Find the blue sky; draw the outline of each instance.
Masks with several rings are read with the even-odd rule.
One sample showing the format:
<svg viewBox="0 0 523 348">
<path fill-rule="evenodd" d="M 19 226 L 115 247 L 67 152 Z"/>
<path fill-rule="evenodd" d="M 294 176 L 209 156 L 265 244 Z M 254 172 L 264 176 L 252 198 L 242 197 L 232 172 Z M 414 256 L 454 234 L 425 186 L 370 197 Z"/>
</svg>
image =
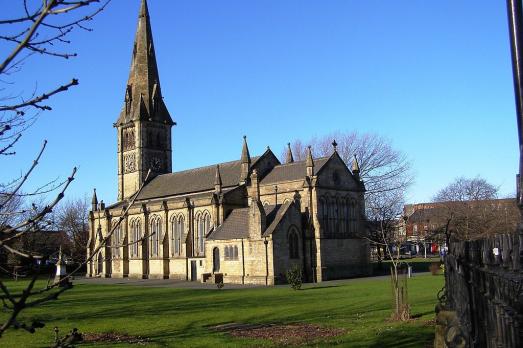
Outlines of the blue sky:
<svg viewBox="0 0 523 348">
<path fill-rule="evenodd" d="M 388 137 L 396 148 L 406 153 L 412 163 L 416 181 L 408 193 L 409 202 L 427 201 L 438 190 L 458 176 L 481 176 L 499 187 L 503 196 L 515 192 L 518 152 L 516 124 L 506 10 L 504 1 L 344 1 L 170 1 L 148 0 L 164 99 L 177 125 L 173 131 L 173 169 L 178 170 L 240 158 L 243 134 L 247 134 L 251 154 L 260 154 L 269 144 L 277 155 L 287 142 L 297 138 L 305 139 L 339 130 L 377 133 Z M 77 88 L 52 100 L 53 111 L 42 114 L 36 124 L 26 132 L 17 149 L 17 156 L 2 159 L 1 183 L 26 170 L 44 138 L 50 142 L 30 186 L 58 177 L 65 178 L 73 166 L 79 166 L 77 178 L 68 192 L 69 197 L 90 196 L 94 186 L 104 201 L 113 203 L 117 194 L 116 131 L 112 126 L 122 106 L 140 0 L 115 0 L 91 25 L 94 32 L 73 32 L 71 48 L 80 56 L 69 60 L 34 56 L 27 61 L 22 71 L 12 76 L 15 90 L 32 90 L 35 86 L 42 92 L 75 77 L 81 82 Z M 14 2 L 10 1 L 5 16 L 15 11 Z M 0 48 L 4 55 L 8 46 Z"/>
</svg>

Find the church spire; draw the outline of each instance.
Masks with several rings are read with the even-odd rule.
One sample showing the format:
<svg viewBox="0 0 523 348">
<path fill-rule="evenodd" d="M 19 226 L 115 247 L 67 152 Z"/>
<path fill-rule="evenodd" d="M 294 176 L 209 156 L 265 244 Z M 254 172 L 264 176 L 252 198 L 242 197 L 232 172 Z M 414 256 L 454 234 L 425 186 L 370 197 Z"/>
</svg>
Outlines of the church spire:
<svg viewBox="0 0 523 348">
<path fill-rule="evenodd" d="M 125 102 L 118 119 L 114 125 L 117 129 L 118 145 L 118 201 L 131 197 L 144 183 L 150 169 L 152 174 L 151 178 L 160 174 L 170 173 L 172 169 L 172 152 L 171 129 L 174 124 L 163 99 L 154 46 L 149 13 L 146 0 L 141 0 L 137 26 L 134 40 L 131 64 L 128 80 L 125 89 Z"/>
<path fill-rule="evenodd" d="M 161 92 L 159 75 L 157 65 L 151 27 L 149 14 L 146 0 L 142 0 L 139 15 L 138 22 L 133 49 L 131 67 L 126 89 L 125 100 L 125 106 L 122 111 L 116 125 L 142 119 L 169 124 L 174 124 L 163 101 Z"/>
<path fill-rule="evenodd" d="M 250 171 L 251 160 L 247 143 L 247 138 L 244 134 L 243 140 L 243 144 L 241 158 L 241 168 L 240 179 L 240 183 L 245 183 L 249 177 Z"/>
<path fill-rule="evenodd" d="M 293 155 L 292 152 L 290 143 L 287 144 L 288 147 L 286 155 L 286 163 L 293 163 L 294 161 Z"/>
</svg>

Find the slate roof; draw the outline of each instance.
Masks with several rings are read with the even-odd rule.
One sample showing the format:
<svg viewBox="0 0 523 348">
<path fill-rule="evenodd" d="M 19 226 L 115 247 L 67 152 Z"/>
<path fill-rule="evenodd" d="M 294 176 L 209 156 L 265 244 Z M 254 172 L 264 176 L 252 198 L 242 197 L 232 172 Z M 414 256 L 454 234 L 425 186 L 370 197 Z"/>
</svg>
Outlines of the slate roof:
<svg viewBox="0 0 523 348">
<path fill-rule="evenodd" d="M 288 210 L 292 204 L 294 202 L 290 201 L 281 206 L 281 208 L 274 212 L 273 216 L 271 221 L 267 221 L 267 229 L 263 232 L 262 236 L 265 237 L 271 235 L 274 231 Z"/>
<path fill-rule="evenodd" d="M 260 185 L 271 184 L 280 182 L 285 181 L 291 181 L 296 180 L 305 179 L 306 173 L 306 161 L 299 161 L 297 162 L 281 164 L 276 166 L 261 180 Z M 314 160 L 314 168 L 315 174 L 323 167 L 330 157 L 323 157 Z"/>
<path fill-rule="evenodd" d="M 240 239 L 249 237 L 249 216 L 251 207 L 247 207 L 233 210 L 220 226 L 219 226 L 207 236 L 207 239 L 214 240 Z M 281 209 L 282 205 L 269 205 L 264 207 L 267 218 L 267 226 L 271 225 L 277 215 L 278 211 Z"/>
<path fill-rule="evenodd" d="M 140 200 L 171 196 L 176 195 L 210 190 L 214 189 L 214 185 L 216 170 L 216 164 L 212 165 L 183 171 L 160 175 L 151 180 L 143 189 L 138 198 Z M 223 187 L 237 186 L 239 183 L 241 168 L 241 162 L 238 160 L 219 164 L 222 183 Z M 258 157 L 254 157 L 252 162 L 257 161 Z"/>
</svg>

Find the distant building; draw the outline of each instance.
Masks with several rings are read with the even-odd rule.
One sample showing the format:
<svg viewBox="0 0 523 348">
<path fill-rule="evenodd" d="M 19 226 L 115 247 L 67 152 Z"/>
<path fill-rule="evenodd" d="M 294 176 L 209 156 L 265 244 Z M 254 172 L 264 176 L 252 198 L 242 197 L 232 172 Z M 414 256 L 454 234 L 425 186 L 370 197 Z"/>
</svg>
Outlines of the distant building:
<svg viewBox="0 0 523 348">
<path fill-rule="evenodd" d="M 450 230 L 458 228 L 456 224 L 464 222 L 464 217 L 467 216 L 472 230 L 476 227 L 478 233 L 487 233 L 492 234 L 509 232 L 510 229 L 515 227 L 519 214 L 516 199 L 500 199 L 469 201 L 439 202 L 422 203 L 405 205 L 403 214 L 406 219 L 405 230 L 406 240 L 414 242 L 421 242 L 425 241 L 442 242 L 444 238 L 440 234 L 448 222 Z"/>
<path fill-rule="evenodd" d="M 172 173 L 171 128 L 174 123 L 163 100 L 146 0 L 142 0 L 132 59 L 131 69 L 125 92 L 124 106 L 116 123 L 118 151 L 118 202 L 107 207 L 99 202 L 95 192 L 90 213 L 90 236 L 87 248 L 92 260 L 88 266 L 87 276 L 157 278 L 261 284 L 284 283 L 286 271 L 294 265 L 300 266 L 307 281 L 319 281 L 365 274 L 369 271 L 369 242 L 361 236 L 365 233 L 364 183 L 360 180 L 358 163 L 354 161 L 350 171 L 337 152 L 334 142 L 332 156 L 313 159 L 310 147 L 306 161 L 295 161 L 289 147 L 285 163 L 281 163 L 269 148 L 261 156 L 251 157 L 245 136 L 243 141 L 241 155 L 238 160 Z M 145 185 L 129 213 L 111 237 L 110 244 L 96 251 L 103 239 L 114 226 L 141 185 Z M 229 135 L 219 132 L 214 146 L 207 151 L 217 151 L 221 145 L 220 139 Z M 260 123 L 260 130 L 267 131 L 274 126 Z M 146 174 L 150 169 L 153 176 L 145 182 Z"/>
</svg>

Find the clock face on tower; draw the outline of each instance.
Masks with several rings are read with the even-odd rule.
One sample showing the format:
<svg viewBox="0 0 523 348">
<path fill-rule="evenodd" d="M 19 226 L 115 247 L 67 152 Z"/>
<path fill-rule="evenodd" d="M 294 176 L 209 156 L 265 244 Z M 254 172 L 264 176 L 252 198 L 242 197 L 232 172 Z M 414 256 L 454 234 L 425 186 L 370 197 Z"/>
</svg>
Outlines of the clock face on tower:
<svg viewBox="0 0 523 348">
<path fill-rule="evenodd" d="M 155 156 L 151 158 L 150 165 L 151 170 L 154 171 L 158 172 L 159 171 L 163 168 L 163 164 L 161 158 Z"/>
</svg>

